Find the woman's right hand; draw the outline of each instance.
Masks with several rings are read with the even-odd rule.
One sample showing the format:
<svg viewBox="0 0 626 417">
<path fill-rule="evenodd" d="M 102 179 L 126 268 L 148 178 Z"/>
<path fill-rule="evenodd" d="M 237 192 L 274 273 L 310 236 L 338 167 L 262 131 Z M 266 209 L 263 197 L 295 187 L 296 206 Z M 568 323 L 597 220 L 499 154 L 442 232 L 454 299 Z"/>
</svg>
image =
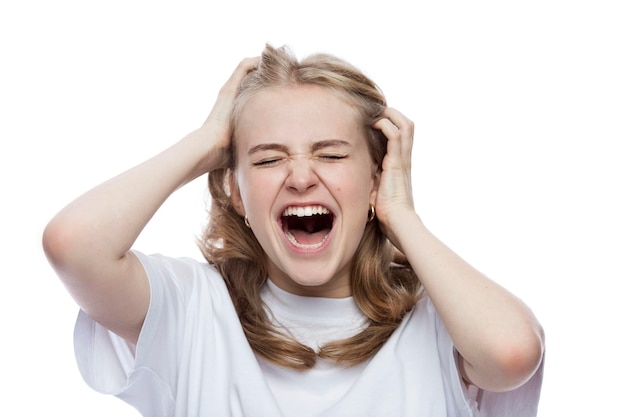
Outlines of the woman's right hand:
<svg viewBox="0 0 626 417">
<path fill-rule="evenodd" d="M 241 62 L 219 92 L 214 108 L 202 126 L 157 155 L 88 191 L 69 204 L 54 217 L 47 226 L 43 238 L 43 247 L 49 260 L 75 300 L 90 317 L 132 343 L 136 342 L 149 305 L 150 291 L 146 273 L 140 262 L 130 250 L 141 231 L 163 203 L 175 190 L 202 174 L 225 166 L 229 158 L 231 131 L 230 121 L 234 100 L 239 86 L 246 74 L 258 65 L 258 58 L 247 58 Z"/>
<path fill-rule="evenodd" d="M 203 137 L 209 140 L 208 158 L 205 166 L 201 167 L 205 173 L 215 169 L 224 168 L 230 159 L 230 145 L 232 133 L 231 122 L 231 116 L 234 102 L 239 86 L 247 74 L 258 67 L 260 57 L 252 57 L 243 59 L 220 90 L 215 103 L 209 115 L 201 127 L 197 131 Z"/>
</svg>

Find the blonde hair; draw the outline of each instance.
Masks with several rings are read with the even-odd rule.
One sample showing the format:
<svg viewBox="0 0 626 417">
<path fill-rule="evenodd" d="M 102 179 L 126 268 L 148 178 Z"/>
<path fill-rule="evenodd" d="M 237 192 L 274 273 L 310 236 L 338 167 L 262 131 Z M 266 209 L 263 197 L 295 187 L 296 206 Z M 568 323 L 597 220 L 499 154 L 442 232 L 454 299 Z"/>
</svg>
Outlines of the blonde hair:
<svg viewBox="0 0 626 417">
<path fill-rule="evenodd" d="M 260 296 L 261 289 L 267 278 L 266 256 L 258 241 L 231 204 L 228 186 L 229 171 L 234 168 L 236 155 L 231 151 L 230 168 L 212 171 L 209 175 L 209 189 L 212 199 L 209 220 L 199 244 L 205 258 L 220 271 L 226 283 L 248 341 L 255 352 L 275 364 L 296 369 L 307 369 L 313 367 L 318 357 L 330 359 L 348 365 L 356 365 L 372 357 L 383 345 L 400 323 L 406 313 L 415 306 L 420 292 L 420 283 L 403 254 L 393 247 L 381 230 L 376 219 L 368 223 L 354 257 L 350 283 L 355 302 L 368 319 L 368 326 L 358 334 L 348 339 L 335 341 L 322 346 L 318 352 L 298 342 L 272 325 Z M 379 168 L 386 151 L 386 139 L 380 131 L 371 128 L 371 124 L 379 118 L 386 105 L 386 101 L 378 86 L 356 68 L 343 60 L 328 54 L 314 54 L 299 62 L 287 47 L 275 48 L 267 45 L 262 54 L 259 67 L 248 75 L 241 84 L 234 105 L 231 124 L 235 141 L 238 117 L 245 103 L 258 92 L 268 88 L 313 84 L 339 91 L 360 113 L 365 131 L 370 133 L 367 141 L 370 155 Z"/>
</svg>

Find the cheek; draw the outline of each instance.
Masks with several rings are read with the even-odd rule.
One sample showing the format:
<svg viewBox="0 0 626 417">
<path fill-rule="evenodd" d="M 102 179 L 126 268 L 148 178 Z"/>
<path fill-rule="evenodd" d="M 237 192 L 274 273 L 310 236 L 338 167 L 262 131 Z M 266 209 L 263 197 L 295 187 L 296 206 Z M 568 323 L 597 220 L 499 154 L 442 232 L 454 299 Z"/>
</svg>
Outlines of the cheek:
<svg viewBox="0 0 626 417">
<path fill-rule="evenodd" d="M 241 199 L 246 211 L 250 211 L 255 206 L 263 205 L 265 201 L 270 201 L 279 186 L 279 175 L 272 175 L 268 172 L 262 170 L 254 171 L 247 170 L 244 172 L 239 172 L 238 181 Z"/>
<path fill-rule="evenodd" d="M 323 181 L 332 193 L 342 197 L 347 200 L 354 202 L 368 200 L 371 192 L 374 188 L 375 184 L 372 173 L 370 168 L 356 167 L 349 169 L 343 169 L 333 173 L 333 175 L 323 175 Z"/>
</svg>

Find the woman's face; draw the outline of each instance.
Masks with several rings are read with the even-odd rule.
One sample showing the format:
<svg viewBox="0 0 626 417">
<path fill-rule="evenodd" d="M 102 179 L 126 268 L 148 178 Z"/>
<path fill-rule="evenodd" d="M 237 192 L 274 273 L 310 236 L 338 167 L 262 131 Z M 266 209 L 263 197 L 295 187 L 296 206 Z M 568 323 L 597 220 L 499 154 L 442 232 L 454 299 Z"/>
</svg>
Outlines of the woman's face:
<svg viewBox="0 0 626 417">
<path fill-rule="evenodd" d="M 232 184 L 234 205 L 241 215 L 247 215 L 253 232 L 267 254 L 269 278 L 279 287 L 294 294 L 327 297 L 345 297 L 351 294 L 349 279 L 351 263 L 366 226 L 369 206 L 374 203 L 377 183 L 377 168 L 371 159 L 366 142 L 366 134 L 356 110 L 335 91 L 320 86 L 307 85 L 264 90 L 251 98 L 242 109 L 236 130 L 237 164 Z"/>
</svg>

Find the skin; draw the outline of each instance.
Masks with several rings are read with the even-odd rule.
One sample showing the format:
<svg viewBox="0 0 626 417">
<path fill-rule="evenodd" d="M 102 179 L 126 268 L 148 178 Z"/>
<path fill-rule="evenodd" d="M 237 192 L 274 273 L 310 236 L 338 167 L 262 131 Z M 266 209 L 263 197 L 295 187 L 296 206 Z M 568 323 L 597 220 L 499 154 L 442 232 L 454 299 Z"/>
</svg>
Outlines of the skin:
<svg viewBox="0 0 626 417">
<path fill-rule="evenodd" d="M 266 90 L 260 93 L 250 100 L 243 109 L 237 129 L 236 146 L 238 163 L 235 171 L 233 201 L 240 214 L 247 215 L 252 229 L 268 256 L 269 278 L 277 285 L 287 291 L 301 295 L 331 297 L 346 297 L 350 295 L 349 274 L 353 256 L 362 237 L 367 220 L 368 209 L 375 201 L 377 179 L 376 168 L 369 154 L 363 129 L 360 125 L 356 110 L 331 89 L 309 85 Z M 286 207 L 316 206 L 326 206 L 335 216 L 333 229 L 320 249 L 306 251 L 294 246 L 286 238 L 280 223 L 280 217 Z"/>
<path fill-rule="evenodd" d="M 244 109 L 237 136 L 238 165 L 232 182 L 234 186 L 233 203 L 241 215 L 247 214 L 254 232 L 268 254 L 271 279 L 288 291 L 310 295 L 338 297 L 349 295 L 346 272 L 365 225 L 369 204 L 374 203 L 381 226 L 392 242 L 405 253 L 445 324 L 460 355 L 460 369 L 466 382 L 491 391 L 510 390 L 526 382 L 538 367 L 543 355 L 543 331 L 533 314 L 520 300 L 473 268 L 434 236 L 424 225 L 414 209 L 410 180 L 414 124 L 397 110 L 386 108 L 383 118 L 372 127 L 382 131 L 388 139 L 388 148 L 379 175 L 375 172 L 364 148 L 363 133 L 355 124 L 355 113 L 337 96 L 318 87 L 300 87 L 296 89 L 261 92 Z M 44 231 L 43 244 L 46 255 L 71 294 L 83 310 L 101 324 L 133 344 L 137 341 L 149 304 L 149 285 L 144 269 L 130 250 L 138 235 L 161 205 L 176 189 L 206 172 L 226 166 L 231 134 L 229 121 L 236 90 L 246 73 L 258 65 L 258 57 L 242 61 L 220 91 L 215 106 L 203 125 L 163 152 L 78 197 L 52 219 Z M 276 226 L 279 213 L 287 204 L 324 203 L 336 216 L 334 229 L 325 249 L 313 253 L 299 254 L 287 245 Z M 280 144 L 279 160 L 268 165 L 254 165 L 268 156 L 265 152 L 250 152 L 257 144 Z M 316 147 L 311 145 L 328 139 L 344 141 L 348 144 Z M 328 151 L 349 156 L 332 162 L 322 158 Z M 268 158 L 275 159 L 276 145 Z"/>
<path fill-rule="evenodd" d="M 215 105 L 202 126 L 156 156 L 88 191 L 61 210 L 48 224 L 43 233 L 43 247 L 48 259 L 72 296 L 83 310 L 95 320 L 131 343 L 136 343 L 148 308 L 150 297 L 149 283 L 142 265 L 130 250 L 138 235 L 161 205 L 175 190 L 201 175 L 218 168 L 225 167 L 229 159 L 230 130 L 229 121 L 236 90 L 246 73 L 258 65 L 258 58 L 248 58 L 241 62 L 219 92 Z"/>
<path fill-rule="evenodd" d="M 406 256 L 429 295 L 447 328 L 460 355 L 460 367 L 464 380 L 468 383 L 490 391 L 507 391 L 520 386 L 530 378 L 540 364 L 544 349 L 544 331 L 531 311 L 522 301 L 475 269 L 450 249 L 426 228 L 414 209 L 411 190 L 410 174 L 414 124 L 396 110 L 387 108 L 385 115 L 374 127 L 382 130 L 388 139 L 387 154 L 383 161 L 383 169 L 376 204 L 377 215 L 387 236 Z"/>
</svg>

